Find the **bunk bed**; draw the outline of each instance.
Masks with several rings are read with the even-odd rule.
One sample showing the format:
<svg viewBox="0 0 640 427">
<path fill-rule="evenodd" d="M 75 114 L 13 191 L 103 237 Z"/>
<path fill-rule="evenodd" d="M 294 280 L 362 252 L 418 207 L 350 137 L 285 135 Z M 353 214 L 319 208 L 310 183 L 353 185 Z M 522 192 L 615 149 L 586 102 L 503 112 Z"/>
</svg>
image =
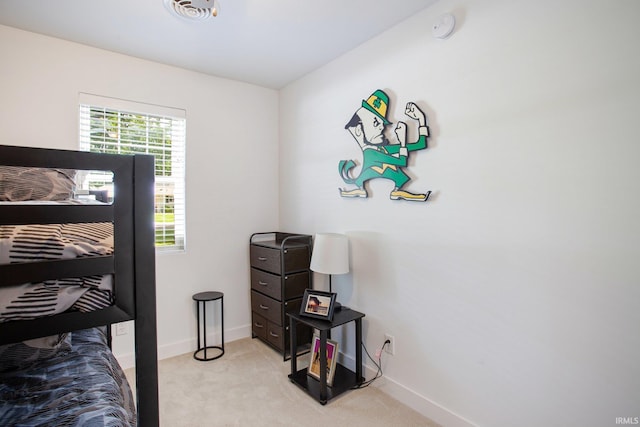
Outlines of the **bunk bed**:
<svg viewBox="0 0 640 427">
<path fill-rule="evenodd" d="M 148 155 L 118 155 L 0 145 L 0 290 L 0 425 L 122 425 L 155 426 L 159 424 L 158 397 L 154 229 L 153 225 L 154 169 L 153 157 Z M 135 405 L 123 372 L 110 351 L 110 324 L 134 320 L 136 389 Z M 115 197 L 106 203 L 92 200 L 81 201 L 68 193 L 65 178 L 72 178 L 80 171 L 111 171 Z M 44 195 L 38 193 L 39 181 L 35 172 L 62 178 L 60 183 L 50 184 Z M 49 250 L 51 236 L 76 236 L 79 240 L 71 243 L 71 249 L 54 242 L 54 250 Z M 49 241 L 40 249 L 34 249 L 33 235 L 40 233 L 42 228 Z M 11 180 L 17 170 L 28 188 L 12 188 Z M 12 240 L 28 227 L 35 231 L 19 244 Z M 113 383 L 111 391 L 97 390 L 105 375 Z M 38 295 L 38 304 L 15 308 L 34 295 Z M 71 302 L 48 302 L 52 295 L 63 299 L 72 295 Z M 89 386 L 76 381 L 89 378 Z M 2 194 L 7 190 L 17 201 Z M 104 367 L 100 374 L 93 371 L 100 366 Z M 73 391 L 64 390 L 65 386 L 75 387 Z M 26 416 L 27 422 L 14 420 Z"/>
</svg>

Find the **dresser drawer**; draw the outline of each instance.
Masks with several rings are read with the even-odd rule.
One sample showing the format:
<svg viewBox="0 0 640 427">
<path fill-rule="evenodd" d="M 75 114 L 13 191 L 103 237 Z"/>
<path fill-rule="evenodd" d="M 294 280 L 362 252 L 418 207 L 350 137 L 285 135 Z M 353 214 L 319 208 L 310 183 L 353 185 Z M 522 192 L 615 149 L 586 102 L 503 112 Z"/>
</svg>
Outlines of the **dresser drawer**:
<svg viewBox="0 0 640 427">
<path fill-rule="evenodd" d="M 268 323 L 266 319 L 255 312 L 252 312 L 252 331 L 253 335 L 262 339 L 265 340 L 267 339 L 267 335 Z"/>
<path fill-rule="evenodd" d="M 287 316 L 286 321 L 286 326 L 282 327 L 270 322 L 268 324 L 266 334 L 266 339 L 268 342 L 279 350 L 288 352 L 290 344 L 290 330 L 289 319 Z M 297 326 L 297 338 L 296 340 L 299 345 L 304 345 L 311 342 L 312 334 L 313 331 L 311 327 L 298 323 Z"/>
<path fill-rule="evenodd" d="M 309 262 L 309 248 L 305 246 L 285 248 L 283 252 L 279 249 L 252 244 L 250 247 L 250 260 L 251 266 L 276 274 L 280 274 L 304 270 L 308 268 Z M 282 271 L 281 260 L 281 253 L 284 258 L 284 272 Z"/>
<path fill-rule="evenodd" d="M 258 292 L 252 289 L 251 306 L 253 312 L 257 313 L 267 320 L 280 325 L 282 324 L 282 303 Z"/>
<path fill-rule="evenodd" d="M 278 300 L 282 300 L 282 293 L 281 276 L 266 272 L 252 267 L 251 270 L 251 287 L 252 289 L 267 295 Z"/>
<path fill-rule="evenodd" d="M 304 294 L 304 290 L 309 287 L 310 280 L 310 275 L 308 271 L 298 273 L 286 274 L 284 277 L 263 271 L 256 268 L 251 268 L 251 288 L 280 301 L 300 297 Z"/>
<path fill-rule="evenodd" d="M 252 289 L 251 303 L 252 311 L 263 317 L 267 320 L 276 324 L 282 327 L 282 318 L 285 317 L 285 321 L 289 321 L 284 313 L 293 312 L 299 312 L 302 301 L 302 298 L 299 298 L 284 302 L 280 302 L 258 292 Z"/>
<path fill-rule="evenodd" d="M 288 345 L 289 340 L 284 338 L 286 338 L 284 334 L 288 334 L 288 328 L 284 328 L 273 323 L 269 322 L 268 324 L 266 337 L 267 341 L 277 348 L 281 350 L 286 350 L 285 345 L 286 344 Z"/>
</svg>

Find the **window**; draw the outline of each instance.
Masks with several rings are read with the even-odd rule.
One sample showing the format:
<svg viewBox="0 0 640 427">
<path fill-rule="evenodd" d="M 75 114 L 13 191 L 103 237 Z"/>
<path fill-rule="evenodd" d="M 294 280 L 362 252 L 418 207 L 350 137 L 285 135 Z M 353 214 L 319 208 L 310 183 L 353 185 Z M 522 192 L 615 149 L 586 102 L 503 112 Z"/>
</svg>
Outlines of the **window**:
<svg viewBox="0 0 640 427">
<path fill-rule="evenodd" d="M 86 151 L 117 154 L 152 154 L 155 158 L 155 240 L 157 249 L 166 250 L 183 250 L 185 246 L 185 152 L 186 116 L 184 110 L 138 103 L 86 94 L 80 94 L 80 149 Z M 113 189 L 105 183 L 104 174 L 97 172 L 91 172 L 88 179 L 90 190 L 108 190 L 113 198 Z"/>
</svg>

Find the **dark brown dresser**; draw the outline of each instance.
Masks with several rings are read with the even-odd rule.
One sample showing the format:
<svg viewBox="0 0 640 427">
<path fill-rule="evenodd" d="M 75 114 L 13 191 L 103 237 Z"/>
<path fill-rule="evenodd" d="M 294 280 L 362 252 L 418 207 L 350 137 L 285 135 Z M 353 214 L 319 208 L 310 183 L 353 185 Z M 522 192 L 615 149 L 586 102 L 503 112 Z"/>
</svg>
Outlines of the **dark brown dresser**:
<svg viewBox="0 0 640 427">
<path fill-rule="evenodd" d="M 253 233 L 250 240 L 251 290 L 252 336 L 263 341 L 282 354 L 284 360 L 289 360 L 290 346 L 289 325 L 286 312 L 299 312 L 304 290 L 312 287 L 312 276 L 309 268 L 312 248 L 312 236 L 280 232 Z M 313 330 L 307 326 L 297 329 L 298 354 L 308 352 Z"/>
</svg>

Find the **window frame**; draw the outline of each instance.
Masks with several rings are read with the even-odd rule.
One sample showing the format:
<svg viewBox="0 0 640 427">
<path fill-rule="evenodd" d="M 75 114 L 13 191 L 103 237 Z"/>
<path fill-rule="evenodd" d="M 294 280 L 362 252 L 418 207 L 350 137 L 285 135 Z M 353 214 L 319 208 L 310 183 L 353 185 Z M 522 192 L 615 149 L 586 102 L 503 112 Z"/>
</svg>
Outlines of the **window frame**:
<svg viewBox="0 0 640 427">
<path fill-rule="evenodd" d="M 171 176 L 159 175 L 157 168 L 155 178 L 154 214 L 166 213 L 166 199 L 173 197 L 173 221 L 167 224 L 173 224 L 174 244 L 162 244 L 162 240 L 158 238 L 158 231 L 164 236 L 171 227 L 159 227 L 154 218 L 154 229 L 156 230 L 155 247 L 157 252 L 182 252 L 186 250 L 186 122 L 186 110 L 83 93 L 79 94 L 78 113 L 79 145 L 81 150 L 90 152 L 91 138 L 90 134 L 91 126 L 91 109 L 101 109 L 110 114 L 125 115 L 131 115 L 138 119 L 143 119 L 149 131 L 149 125 L 159 127 L 158 123 L 171 122 L 171 144 L 168 154 L 165 150 L 166 146 L 156 146 L 150 147 L 155 151 L 162 151 L 171 156 Z M 134 149 L 144 149 L 147 154 L 155 155 L 149 152 L 152 136 L 141 144 L 134 144 Z M 128 144 L 123 144 L 118 133 L 117 142 L 105 142 L 105 145 L 110 145 L 119 149 Z M 170 188 L 171 193 L 162 192 L 160 188 Z M 164 194 L 165 198 L 163 203 L 157 203 Z M 156 157 L 156 169 L 159 157 Z"/>
</svg>

